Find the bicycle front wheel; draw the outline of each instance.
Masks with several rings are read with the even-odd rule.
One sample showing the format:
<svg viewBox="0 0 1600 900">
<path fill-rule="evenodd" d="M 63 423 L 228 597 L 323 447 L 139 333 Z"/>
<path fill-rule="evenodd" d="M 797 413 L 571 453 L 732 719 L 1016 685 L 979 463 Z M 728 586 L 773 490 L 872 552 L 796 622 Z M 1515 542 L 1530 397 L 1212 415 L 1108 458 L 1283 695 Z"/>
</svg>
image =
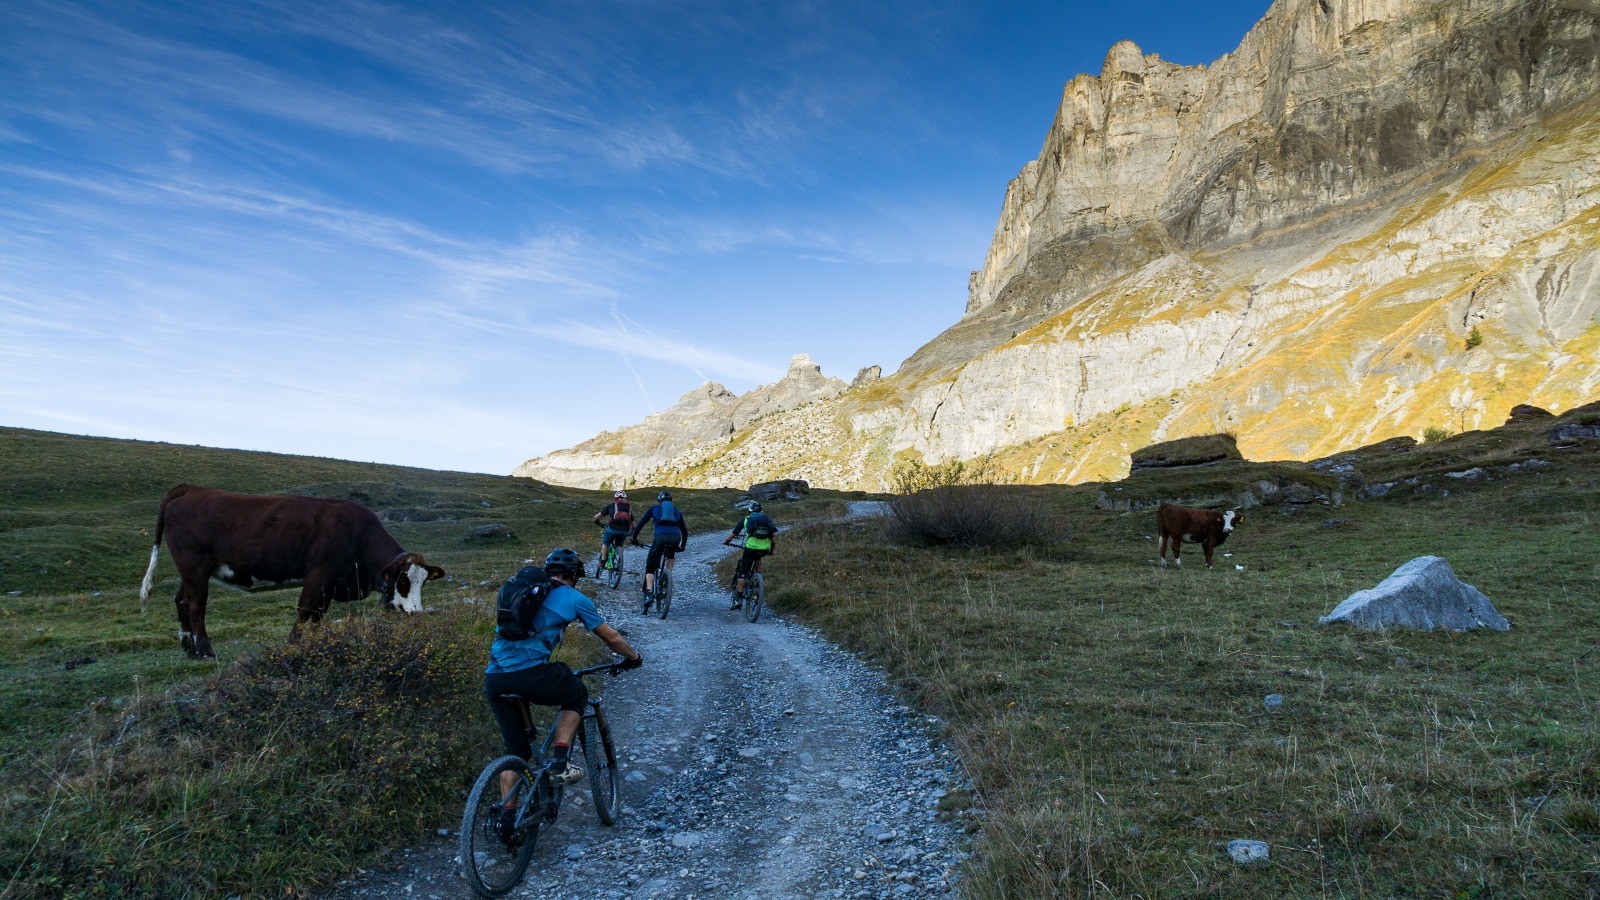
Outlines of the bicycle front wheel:
<svg viewBox="0 0 1600 900">
<path fill-rule="evenodd" d="M 463 875 L 478 896 L 493 897 L 507 893 L 520 882 L 531 860 L 539 829 L 532 788 L 533 774 L 524 760 L 515 756 L 505 756 L 492 762 L 482 771 L 470 793 L 461 824 L 458 847 Z M 516 781 L 509 797 L 502 792 L 501 777 L 506 772 L 515 772 Z"/>
<path fill-rule="evenodd" d="M 620 816 L 621 806 L 620 792 L 621 778 L 616 763 L 616 755 L 609 726 L 601 712 L 597 709 L 585 716 L 582 721 L 581 737 L 584 755 L 589 769 L 587 776 L 596 813 L 602 825 L 614 825 Z"/>
<path fill-rule="evenodd" d="M 669 571 L 664 567 L 657 573 L 656 584 L 658 614 L 661 619 L 667 618 L 670 608 L 672 596 L 672 579 Z"/>
<path fill-rule="evenodd" d="M 620 546 L 613 549 L 613 563 L 614 567 L 610 574 L 610 586 L 615 590 L 619 585 L 622 577 L 623 569 L 624 551 Z"/>
<path fill-rule="evenodd" d="M 759 618 L 764 599 L 764 580 L 760 572 L 752 572 L 747 578 L 744 602 L 745 614 L 749 622 L 754 623 Z"/>
</svg>

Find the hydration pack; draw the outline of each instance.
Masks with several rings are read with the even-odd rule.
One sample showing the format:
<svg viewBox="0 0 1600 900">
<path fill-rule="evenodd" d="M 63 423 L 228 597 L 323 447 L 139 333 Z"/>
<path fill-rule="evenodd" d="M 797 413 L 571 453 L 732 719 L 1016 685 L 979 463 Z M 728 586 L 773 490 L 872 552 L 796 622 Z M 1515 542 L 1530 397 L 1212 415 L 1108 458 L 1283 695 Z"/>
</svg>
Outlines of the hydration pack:
<svg viewBox="0 0 1600 900">
<path fill-rule="evenodd" d="M 556 585 L 541 566 L 525 566 L 509 579 L 499 591 L 497 610 L 498 635 L 503 639 L 515 641 L 526 640 L 533 635 L 533 620 Z"/>
<path fill-rule="evenodd" d="M 629 501 L 613 502 L 613 512 L 610 518 L 610 526 L 624 528 L 632 525 L 631 505 Z"/>
<path fill-rule="evenodd" d="M 660 511 L 659 521 L 661 525 L 678 528 L 682 528 L 684 521 L 682 514 L 671 501 L 665 501 L 660 504 Z"/>
<path fill-rule="evenodd" d="M 756 513 L 747 517 L 745 521 L 745 531 L 748 536 L 759 539 L 769 539 L 777 533 L 777 528 L 774 522 L 763 513 Z"/>
</svg>

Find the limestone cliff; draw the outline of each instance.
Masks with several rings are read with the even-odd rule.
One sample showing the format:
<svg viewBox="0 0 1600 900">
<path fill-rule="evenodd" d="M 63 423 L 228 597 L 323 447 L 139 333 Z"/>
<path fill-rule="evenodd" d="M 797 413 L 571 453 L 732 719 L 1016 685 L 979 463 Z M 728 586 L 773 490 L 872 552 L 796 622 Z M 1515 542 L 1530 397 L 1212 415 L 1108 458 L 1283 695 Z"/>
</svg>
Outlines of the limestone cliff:
<svg viewBox="0 0 1600 900">
<path fill-rule="evenodd" d="M 931 462 L 988 455 L 1025 480 L 1086 480 L 1125 473 L 1128 451 L 1149 441 L 1228 429 L 1249 458 L 1307 458 L 1398 435 L 1496 424 L 1519 402 L 1563 410 L 1600 392 L 1600 0 L 1278 0 L 1234 52 L 1208 66 L 1175 66 L 1124 42 L 1113 47 L 1100 73 L 1070 81 L 1040 154 L 1010 183 L 985 265 L 971 277 L 966 315 L 885 378 L 859 378 L 845 390 L 768 410 L 716 438 L 660 446 L 635 474 L 702 485 L 790 475 L 828 486 L 878 486 L 896 457 L 915 454 Z M 603 436 L 577 449 L 615 456 Z"/>
</svg>

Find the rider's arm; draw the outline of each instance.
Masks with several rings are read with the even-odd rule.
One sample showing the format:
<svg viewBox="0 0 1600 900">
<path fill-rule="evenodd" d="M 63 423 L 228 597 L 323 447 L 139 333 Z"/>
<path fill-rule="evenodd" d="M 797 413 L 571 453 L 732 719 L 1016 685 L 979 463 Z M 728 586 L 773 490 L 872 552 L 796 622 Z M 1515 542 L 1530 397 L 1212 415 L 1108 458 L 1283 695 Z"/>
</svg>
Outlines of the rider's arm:
<svg viewBox="0 0 1600 900">
<path fill-rule="evenodd" d="M 639 655 L 611 625 L 602 623 L 593 629 L 593 633 L 605 643 L 614 652 L 630 661 L 638 659 Z"/>
<path fill-rule="evenodd" d="M 636 541 L 638 536 L 645 524 L 651 521 L 657 508 L 653 506 L 646 514 L 635 523 L 630 535 L 630 541 Z"/>
<path fill-rule="evenodd" d="M 600 524 L 602 517 L 606 516 L 606 510 L 601 511 L 596 513 L 592 520 L 597 524 Z"/>
</svg>

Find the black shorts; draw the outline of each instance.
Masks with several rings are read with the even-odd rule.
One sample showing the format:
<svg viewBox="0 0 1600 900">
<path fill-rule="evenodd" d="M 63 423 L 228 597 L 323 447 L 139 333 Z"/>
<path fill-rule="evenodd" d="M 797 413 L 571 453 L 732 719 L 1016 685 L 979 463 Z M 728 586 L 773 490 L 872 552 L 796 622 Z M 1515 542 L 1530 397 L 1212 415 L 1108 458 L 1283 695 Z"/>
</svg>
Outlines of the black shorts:
<svg viewBox="0 0 1600 900">
<path fill-rule="evenodd" d="M 738 563 L 736 577 L 746 577 L 751 571 L 754 563 L 771 554 L 771 549 L 759 549 L 745 548 Z"/>
<path fill-rule="evenodd" d="M 661 558 L 665 556 L 668 560 L 674 558 L 678 550 L 682 537 L 675 535 L 656 535 L 650 547 L 645 571 L 652 574 L 658 570 Z"/>
<path fill-rule="evenodd" d="M 537 705 L 555 707 L 580 713 L 584 711 L 588 691 L 582 680 L 573 674 L 569 666 L 561 662 L 549 662 L 511 672 L 485 674 L 484 695 L 499 726 L 506 753 L 527 760 L 532 758 L 531 742 L 518 703 L 500 699 L 501 694 L 517 694 Z"/>
</svg>

